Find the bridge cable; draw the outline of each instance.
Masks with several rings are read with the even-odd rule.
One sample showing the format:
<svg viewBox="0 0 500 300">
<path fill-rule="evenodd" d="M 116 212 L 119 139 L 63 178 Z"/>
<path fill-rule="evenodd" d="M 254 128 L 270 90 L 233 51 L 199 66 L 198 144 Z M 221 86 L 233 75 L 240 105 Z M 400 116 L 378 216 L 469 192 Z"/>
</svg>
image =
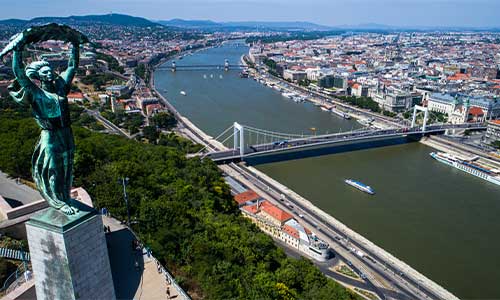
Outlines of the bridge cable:
<svg viewBox="0 0 500 300">
<path fill-rule="evenodd" d="M 281 136 L 287 137 L 297 136 L 295 137 L 300 137 L 303 135 L 297 134 L 285 133 L 272 131 L 268 130 L 262 129 L 257 128 L 245 125 L 244 126 L 245 128 L 249 130 L 259 131 L 263 133 L 267 133 L 276 135 Z"/>
<path fill-rule="evenodd" d="M 228 131 L 233 128 L 234 125 L 232 125 L 226 129 L 214 139 L 214 140 L 218 141 L 217 140 Z M 204 147 L 197 152 L 196 155 L 201 153 L 203 151 L 208 147 L 208 142 Z"/>
</svg>

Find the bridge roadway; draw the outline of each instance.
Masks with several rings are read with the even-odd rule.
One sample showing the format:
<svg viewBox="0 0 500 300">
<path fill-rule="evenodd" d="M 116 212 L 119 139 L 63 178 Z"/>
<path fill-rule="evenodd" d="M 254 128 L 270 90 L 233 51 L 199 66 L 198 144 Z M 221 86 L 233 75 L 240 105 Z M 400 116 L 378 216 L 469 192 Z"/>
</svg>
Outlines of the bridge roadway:
<svg viewBox="0 0 500 300">
<path fill-rule="evenodd" d="M 440 134 L 444 133 L 447 129 L 487 129 L 483 124 L 459 124 L 455 125 L 429 125 L 424 133 L 420 128 L 406 128 L 375 130 L 366 130 L 322 135 L 295 139 L 278 142 L 255 145 L 250 146 L 244 150 L 244 155 L 241 157 L 239 149 L 231 149 L 208 153 L 205 157 L 211 158 L 214 162 L 221 163 L 235 161 L 254 156 L 258 156 L 274 154 L 281 152 L 298 151 L 309 149 L 316 147 L 334 144 L 356 143 L 363 142 L 374 139 L 380 140 L 400 137 L 413 136 L 419 137 L 425 135 Z"/>
<path fill-rule="evenodd" d="M 289 200 L 307 213 L 310 224 L 324 224 L 326 229 L 330 232 L 329 236 L 324 236 L 337 253 L 342 252 L 342 256 L 349 259 L 356 271 L 368 275 L 367 282 L 375 287 L 381 299 L 434 299 L 453 300 L 458 298 L 440 286 L 416 271 L 384 250 L 378 247 L 350 229 L 339 221 L 318 209 L 311 203 L 270 178 L 263 179 L 265 174 L 255 174 L 256 170 L 232 163 L 227 165 L 219 166 L 227 173 L 233 172 L 246 178 L 250 184 L 254 183 L 271 191 L 276 195 L 287 194 Z M 220 151 L 228 149 L 217 143 L 181 115 L 154 87 L 153 71 L 151 77 L 151 87 L 156 93 L 164 104 L 171 110 L 181 126 L 190 131 L 192 136 L 211 151 Z M 343 250 L 348 243 L 361 250 L 375 261 L 374 263 L 359 259 L 353 254 Z M 390 290 L 372 275 L 381 276 L 390 286 Z M 331 235 L 332 232 L 344 237 L 347 242 L 343 243 Z M 410 295 L 408 297 L 402 294 Z"/>
<path fill-rule="evenodd" d="M 216 69 L 223 69 L 227 67 L 227 68 L 232 69 L 239 69 L 247 67 L 245 65 L 235 64 L 223 65 L 225 64 L 215 64 L 213 65 L 176 65 L 175 68 L 177 71 L 182 70 L 195 70 Z M 157 68 L 157 70 L 171 70 L 173 66 L 162 66 Z"/>
</svg>

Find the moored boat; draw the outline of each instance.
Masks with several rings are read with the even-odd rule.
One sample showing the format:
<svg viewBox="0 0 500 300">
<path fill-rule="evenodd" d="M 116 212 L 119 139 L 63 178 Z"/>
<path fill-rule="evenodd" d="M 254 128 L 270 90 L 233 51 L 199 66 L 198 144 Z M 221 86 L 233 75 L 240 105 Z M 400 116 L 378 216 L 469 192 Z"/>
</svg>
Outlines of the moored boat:
<svg viewBox="0 0 500 300">
<path fill-rule="evenodd" d="M 334 114 L 341 117 L 345 119 L 349 119 L 351 118 L 350 115 L 341 111 L 336 109 L 337 108 L 332 107 L 330 111 Z"/>
<path fill-rule="evenodd" d="M 440 162 L 456 168 L 462 171 L 470 174 L 497 185 L 500 185 L 500 170 L 492 169 L 482 165 L 474 161 L 478 159 L 476 157 L 469 159 L 460 158 L 449 153 L 443 152 L 431 152 L 430 156 Z"/>
</svg>

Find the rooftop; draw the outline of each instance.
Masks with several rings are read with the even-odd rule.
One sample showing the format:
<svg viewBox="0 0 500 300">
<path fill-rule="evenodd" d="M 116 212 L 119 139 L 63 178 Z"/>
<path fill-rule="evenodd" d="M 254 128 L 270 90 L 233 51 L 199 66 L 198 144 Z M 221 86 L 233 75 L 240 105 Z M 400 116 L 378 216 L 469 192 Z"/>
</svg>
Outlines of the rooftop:
<svg viewBox="0 0 500 300">
<path fill-rule="evenodd" d="M 282 223 L 292 218 L 293 218 L 292 215 L 280 209 L 269 202 L 268 201 L 265 201 L 261 202 L 261 210 L 265 212 L 269 215 Z"/>
<path fill-rule="evenodd" d="M 288 225 L 284 225 L 282 230 L 291 236 L 297 239 L 299 239 L 300 238 L 299 233 L 297 229 Z"/>
<path fill-rule="evenodd" d="M 242 205 L 246 203 L 247 202 L 251 202 L 261 198 L 257 193 L 252 190 L 247 190 L 247 191 L 240 193 L 234 196 L 234 200 L 240 205 Z"/>
</svg>

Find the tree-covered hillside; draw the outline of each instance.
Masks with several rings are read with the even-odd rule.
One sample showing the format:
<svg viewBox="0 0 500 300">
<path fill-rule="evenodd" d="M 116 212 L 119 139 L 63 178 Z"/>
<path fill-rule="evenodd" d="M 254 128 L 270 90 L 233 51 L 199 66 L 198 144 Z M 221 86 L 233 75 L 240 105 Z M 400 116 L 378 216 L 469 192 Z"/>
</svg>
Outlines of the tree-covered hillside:
<svg viewBox="0 0 500 300">
<path fill-rule="evenodd" d="M 211 160 L 186 159 L 184 148 L 175 143 L 164 143 L 168 146 L 146 144 L 116 136 L 93 132 L 78 125 L 73 125 L 77 149 L 75 157 L 75 186 L 83 186 L 91 195 L 96 207 L 107 207 L 113 215 L 125 220 L 126 209 L 118 179 L 124 176 L 130 178 L 128 188 L 133 228 L 151 249 L 156 257 L 168 266 L 184 288 L 196 298 L 217 299 L 360 299 L 350 292 L 325 276 L 306 259 L 297 260 L 287 257 L 282 249 L 275 246 L 272 239 L 263 233 L 252 223 L 241 215 L 219 170 Z M 37 126 L 29 115 L 3 101 L 0 113 L 0 169 L 12 175 L 30 179 L 30 159 L 39 131 Z M 78 119 L 76 112 L 73 117 Z"/>
</svg>

